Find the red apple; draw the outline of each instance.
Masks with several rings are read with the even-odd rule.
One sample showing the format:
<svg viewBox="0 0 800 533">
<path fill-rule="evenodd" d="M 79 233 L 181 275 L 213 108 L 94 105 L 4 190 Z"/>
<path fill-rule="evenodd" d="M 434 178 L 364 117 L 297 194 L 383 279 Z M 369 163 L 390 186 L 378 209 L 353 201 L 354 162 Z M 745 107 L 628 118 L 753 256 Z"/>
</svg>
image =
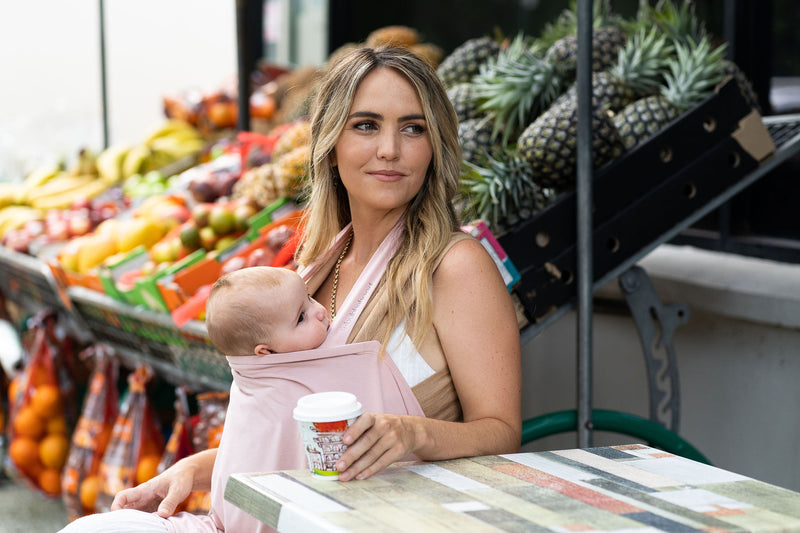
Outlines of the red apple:
<svg viewBox="0 0 800 533">
<path fill-rule="evenodd" d="M 69 233 L 71 237 L 84 235 L 90 232 L 93 226 L 91 219 L 87 216 L 82 216 L 77 213 L 70 217 L 67 224 Z"/>
</svg>

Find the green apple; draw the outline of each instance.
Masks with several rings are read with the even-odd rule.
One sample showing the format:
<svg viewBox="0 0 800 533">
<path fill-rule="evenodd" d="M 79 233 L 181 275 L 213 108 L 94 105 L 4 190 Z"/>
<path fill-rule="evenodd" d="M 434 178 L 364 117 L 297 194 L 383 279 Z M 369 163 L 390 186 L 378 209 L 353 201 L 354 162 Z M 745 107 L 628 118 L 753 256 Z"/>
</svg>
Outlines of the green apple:
<svg viewBox="0 0 800 533">
<path fill-rule="evenodd" d="M 232 209 L 222 204 L 214 204 L 210 211 L 208 218 L 208 225 L 213 228 L 217 235 L 221 236 L 226 235 L 232 232 L 236 229 L 236 219 Z"/>
<path fill-rule="evenodd" d="M 219 239 L 219 235 L 215 232 L 213 228 L 209 226 L 199 228 L 199 236 L 201 245 L 204 249 L 209 250 L 213 250 L 216 244 Z"/>
</svg>

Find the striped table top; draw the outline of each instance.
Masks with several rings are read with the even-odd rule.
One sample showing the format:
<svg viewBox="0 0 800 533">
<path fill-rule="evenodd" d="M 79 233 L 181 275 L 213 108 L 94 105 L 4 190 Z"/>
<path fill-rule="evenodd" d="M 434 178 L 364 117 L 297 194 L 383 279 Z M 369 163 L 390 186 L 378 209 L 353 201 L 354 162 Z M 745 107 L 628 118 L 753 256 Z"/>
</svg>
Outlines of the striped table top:
<svg viewBox="0 0 800 533">
<path fill-rule="evenodd" d="M 226 487 L 226 499 L 282 533 L 298 533 L 310 531 L 351 532 L 476 532 L 480 531 L 545 532 L 608 531 L 631 533 L 650 532 L 800 531 L 800 493 L 786 489 L 639 444 L 630 445 L 477 457 L 439 462 L 396 465 L 365 481 L 340 482 L 316 479 L 306 470 L 231 475 Z"/>
</svg>

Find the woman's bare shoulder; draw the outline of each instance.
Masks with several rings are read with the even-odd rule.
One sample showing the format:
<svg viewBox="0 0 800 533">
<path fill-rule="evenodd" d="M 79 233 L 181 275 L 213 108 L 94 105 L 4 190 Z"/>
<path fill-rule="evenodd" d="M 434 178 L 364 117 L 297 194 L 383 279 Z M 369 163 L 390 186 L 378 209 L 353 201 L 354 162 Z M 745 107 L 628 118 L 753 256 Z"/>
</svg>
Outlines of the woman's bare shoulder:
<svg viewBox="0 0 800 533">
<path fill-rule="evenodd" d="M 480 242 L 471 236 L 464 233 L 464 237 L 458 238 L 451 245 L 442 258 L 434 275 L 438 282 L 462 282 L 467 279 L 488 275 L 500 275 L 492 258 Z"/>
</svg>

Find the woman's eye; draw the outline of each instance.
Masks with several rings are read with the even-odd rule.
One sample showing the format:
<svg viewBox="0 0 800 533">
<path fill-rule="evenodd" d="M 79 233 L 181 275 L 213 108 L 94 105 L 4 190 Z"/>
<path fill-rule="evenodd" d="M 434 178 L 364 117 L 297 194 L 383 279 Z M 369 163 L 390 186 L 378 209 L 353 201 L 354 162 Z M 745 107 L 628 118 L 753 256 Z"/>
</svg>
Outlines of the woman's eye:
<svg viewBox="0 0 800 533">
<path fill-rule="evenodd" d="M 425 126 L 418 124 L 409 124 L 402 129 L 410 134 L 417 135 L 423 134 L 425 131 Z"/>
<path fill-rule="evenodd" d="M 376 127 L 374 123 L 369 121 L 364 121 L 366 122 L 361 122 L 354 124 L 353 128 L 360 131 L 370 131 L 376 129 Z"/>
</svg>

